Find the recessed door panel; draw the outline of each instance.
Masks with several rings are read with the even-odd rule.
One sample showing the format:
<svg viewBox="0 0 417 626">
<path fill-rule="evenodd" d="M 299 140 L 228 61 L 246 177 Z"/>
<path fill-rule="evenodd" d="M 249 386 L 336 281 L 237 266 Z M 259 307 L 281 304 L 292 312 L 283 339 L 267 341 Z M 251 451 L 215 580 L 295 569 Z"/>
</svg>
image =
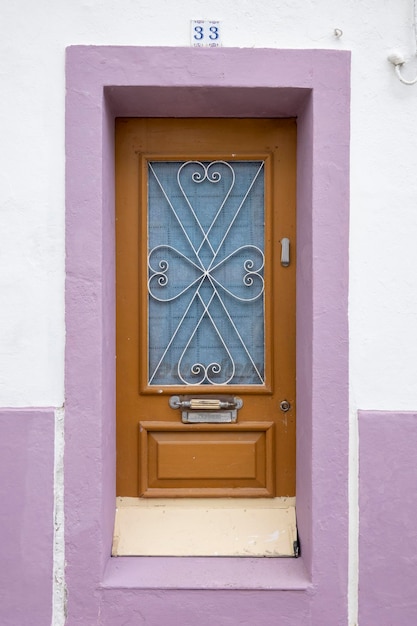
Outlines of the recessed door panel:
<svg viewBox="0 0 417 626">
<path fill-rule="evenodd" d="M 157 497 L 200 496 L 203 489 L 205 496 L 247 496 L 267 497 L 273 495 L 273 453 L 273 424 L 265 422 L 224 425 L 221 429 L 212 425 L 201 424 L 192 428 L 187 425 L 169 422 L 141 422 L 139 448 L 141 468 L 141 493 L 148 497 Z"/>
</svg>

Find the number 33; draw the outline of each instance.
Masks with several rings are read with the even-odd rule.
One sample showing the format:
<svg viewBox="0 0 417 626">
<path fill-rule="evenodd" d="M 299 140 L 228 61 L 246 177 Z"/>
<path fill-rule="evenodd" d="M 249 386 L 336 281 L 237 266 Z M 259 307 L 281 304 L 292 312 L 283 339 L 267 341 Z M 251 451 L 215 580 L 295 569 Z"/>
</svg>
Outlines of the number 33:
<svg viewBox="0 0 417 626">
<path fill-rule="evenodd" d="M 195 26 L 194 29 L 194 39 L 198 41 L 200 41 L 205 38 L 203 37 L 205 36 L 204 29 L 202 26 Z M 219 38 L 218 26 L 212 26 L 210 27 L 209 28 L 209 34 L 208 36 L 210 40 L 215 40 Z"/>
</svg>

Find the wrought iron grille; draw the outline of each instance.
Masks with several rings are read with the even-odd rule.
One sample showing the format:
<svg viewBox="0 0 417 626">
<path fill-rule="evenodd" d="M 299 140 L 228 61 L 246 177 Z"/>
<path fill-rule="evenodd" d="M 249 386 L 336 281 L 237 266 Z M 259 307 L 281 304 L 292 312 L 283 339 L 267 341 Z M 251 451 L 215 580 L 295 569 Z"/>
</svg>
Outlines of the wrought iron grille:
<svg viewBox="0 0 417 626">
<path fill-rule="evenodd" d="M 148 370 L 150 385 L 258 385 L 264 383 L 264 222 L 264 161 L 213 161 L 149 161 L 148 166 Z"/>
</svg>

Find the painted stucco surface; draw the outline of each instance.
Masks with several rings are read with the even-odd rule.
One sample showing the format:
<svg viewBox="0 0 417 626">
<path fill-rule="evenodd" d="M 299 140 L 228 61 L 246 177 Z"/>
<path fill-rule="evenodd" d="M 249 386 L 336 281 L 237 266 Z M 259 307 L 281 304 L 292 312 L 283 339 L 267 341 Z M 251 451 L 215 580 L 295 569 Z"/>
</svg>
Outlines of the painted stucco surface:
<svg viewBox="0 0 417 626">
<path fill-rule="evenodd" d="M 11 560 L 13 549 L 6 543 L 7 562 L 12 568 L 0 580 L 0 623 L 8 624 L 11 614 L 36 625 L 50 624 L 51 605 L 49 557 L 45 555 L 52 547 L 53 518 L 49 501 L 43 500 L 54 474 L 49 463 L 54 454 L 53 435 L 44 431 L 42 406 L 61 407 L 71 387 L 64 388 L 64 360 L 65 332 L 77 332 L 64 324 L 65 198 L 65 48 L 72 45 L 170 46 L 189 47 L 189 20 L 204 17 L 222 20 L 224 48 L 318 49 L 351 50 L 350 223 L 349 265 L 350 381 L 350 444 L 343 449 L 340 464 L 324 464 L 311 481 L 321 480 L 327 497 L 320 502 L 321 516 L 334 495 L 329 475 L 349 463 L 349 585 L 337 593 L 349 599 L 349 626 L 357 624 L 358 593 L 360 589 L 360 619 L 368 624 L 373 611 L 382 619 L 384 606 L 393 624 L 415 625 L 417 618 L 396 553 L 389 551 L 386 557 L 405 584 L 398 585 L 388 576 L 371 577 L 376 563 L 382 570 L 381 547 L 390 512 L 385 510 L 385 494 L 373 489 L 381 471 L 387 493 L 395 491 L 403 468 L 412 471 L 413 450 L 394 428 L 393 440 L 400 450 L 394 472 L 386 472 L 378 455 L 378 441 L 384 450 L 398 412 L 416 411 L 417 313 L 417 258 L 416 163 L 417 87 L 401 85 L 386 57 L 396 47 L 410 60 L 402 73 L 412 79 L 416 74 L 412 0 L 364 0 L 356 3 L 339 0 L 240 2 L 185 0 L 177 4 L 163 0 L 41 1 L 3 3 L 0 36 L 2 92 L 0 117 L 0 407 L 33 407 L 24 411 L 36 433 L 36 446 L 23 436 L 16 412 L 3 410 L 2 446 L 12 442 L 15 454 L 5 453 L 0 466 L 7 477 L 17 471 L 16 480 L 1 486 L 15 500 L 38 475 L 32 464 L 42 450 L 42 490 L 27 493 L 28 510 L 37 511 L 45 533 L 34 538 L 43 545 L 41 566 L 33 547 Z M 230 624 L 236 623 L 229 594 L 170 592 L 120 592 L 113 589 L 102 593 L 103 619 L 121 623 L 121 596 L 131 600 L 135 623 L 160 623 L 163 599 L 174 620 L 188 619 L 180 605 L 204 619 L 200 606 L 220 619 L 219 606 L 230 608 Z M 84 462 L 73 475 L 75 492 L 78 488 L 87 508 L 73 511 L 92 520 L 101 506 L 106 523 L 105 536 L 111 534 L 113 430 L 110 415 L 114 399 L 107 395 L 103 413 L 107 418 L 99 440 L 90 439 Z M 84 368 L 111 357 L 112 318 L 98 319 L 94 309 L 110 304 L 113 298 L 111 282 L 91 282 L 85 277 L 74 290 L 74 306 L 91 313 L 81 330 L 94 336 L 101 324 L 106 347 L 85 358 Z M 261 607 L 272 624 L 280 612 L 285 623 L 326 624 L 319 612 L 312 616 L 303 600 L 291 605 L 303 592 L 284 592 L 277 607 L 275 592 L 266 592 L 276 613 L 254 597 L 252 591 L 242 593 L 242 612 L 247 611 L 247 624 L 255 623 L 251 606 Z M 94 413 L 102 389 L 112 389 L 112 367 L 108 367 L 93 385 L 86 384 L 78 397 L 79 438 L 91 436 L 91 424 L 102 417 Z M 0 513 L 0 533 L 13 539 L 28 530 L 19 504 L 7 509 L 3 498 Z M 322 401 L 331 407 L 336 436 L 331 426 L 318 452 L 325 460 L 346 420 L 340 414 L 337 393 L 329 397 L 323 388 Z M 66 555 L 71 565 L 78 557 L 80 570 L 88 581 L 92 565 L 100 579 L 105 567 L 104 559 L 92 562 L 69 542 Z M 78 246 L 82 258 L 89 268 L 111 276 L 112 263 L 105 257 L 101 269 L 90 255 L 90 243 L 80 226 Z M 414 541 L 408 520 L 417 518 L 417 503 L 409 497 L 398 504 L 403 515 L 399 523 L 412 546 Z M 99 450 L 105 448 L 107 461 L 100 466 L 101 482 L 111 487 L 106 496 L 92 488 L 89 472 L 96 473 Z M 387 417 L 368 428 L 366 412 L 358 433 L 357 409 L 379 410 Z M 64 626 L 64 592 L 55 587 L 56 612 L 53 626 Z M 103 250 L 112 246 L 111 225 L 112 206 L 106 205 Z M 89 543 L 97 540 L 95 525 L 80 526 L 80 535 Z M 96 188 L 97 193 L 110 198 L 113 191 L 110 175 Z M 361 510 L 358 506 L 358 471 L 359 435 L 361 441 Z M 80 613 L 79 624 L 96 624 L 97 613 Z M 197 63 L 188 69 L 198 83 L 207 79 Z M 362 582 L 358 588 L 359 514 Z M 408 441 L 414 441 L 416 428 L 413 420 L 406 430 Z M 102 149 L 91 141 L 88 153 L 93 160 Z M 99 130 L 87 125 L 79 128 L 81 138 Z M 28 574 L 39 571 L 35 584 L 25 587 Z M 319 244 L 327 250 L 328 240 L 340 234 L 331 232 Z M 303 489 L 310 491 L 308 481 L 297 489 L 303 501 Z M 74 429 L 67 428 L 66 437 L 69 448 Z M 124 113 L 135 111 L 136 95 Z M 56 483 L 56 494 L 63 498 L 62 482 Z M 338 135 L 327 136 L 328 145 L 333 147 Z M 149 565 L 149 579 L 154 580 L 158 572 Z M 27 591 L 23 603 L 18 579 Z M 185 568 L 183 575 L 196 576 L 195 570 Z M 108 554 L 107 543 L 99 548 L 102 554 Z M 412 554 L 404 569 L 411 572 Z M 298 453 L 309 456 L 307 444 Z M 150 611 L 142 613 L 144 598 Z M 258 70 L 248 65 L 248 76 Z M 112 118 L 106 119 L 110 136 Z M 343 560 L 343 580 L 348 570 Z M 336 38 L 335 27 L 344 32 Z M 375 538 L 373 524 L 380 526 Z M 383 598 L 393 599 L 389 608 Z M 61 537 L 58 554 L 64 549 Z M 264 112 L 271 111 L 270 99 Z M 111 172 L 111 161 L 104 168 Z"/>
<path fill-rule="evenodd" d="M 417 490 L 416 452 L 417 446 L 417 413 L 393 413 L 360 411 L 359 416 L 360 450 L 360 521 L 359 622 L 361 626 L 387 626 L 396 625 L 413 626 L 417 621 L 417 599 L 416 595 L 417 573 L 417 528 L 416 524 Z"/>
<path fill-rule="evenodd" d="M 3 410 L 0 413 L 0 525 L 1 532 L 0 549 L 0 623 L 4 626 L 30 626 L 51 624 L 52 608 L 51 600 L 52 586 L 53 530 L 53 470 L 54 412 L 50 410 Z"/>
</svg>

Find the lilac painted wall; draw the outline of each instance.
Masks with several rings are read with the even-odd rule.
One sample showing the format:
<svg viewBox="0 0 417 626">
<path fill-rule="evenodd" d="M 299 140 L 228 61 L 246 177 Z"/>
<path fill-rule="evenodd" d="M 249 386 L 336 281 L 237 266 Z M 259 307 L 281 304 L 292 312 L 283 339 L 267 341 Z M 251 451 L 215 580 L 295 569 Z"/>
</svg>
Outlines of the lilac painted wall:
<svg viewBox="0 0 417 626">
<path fill-rule="evenodd" d="M 52 614 L 53 505 L 53 489 L 54 411 L 47 409 L 0 409 L 0 622 L 1 626 L 50 626 Z"/>
<path fill-rule="evenodd" d="M 405 412 L 359 411 L 360 452 L 360 470 L 359 617 L 360 626 L 416 626 L 417 619 L 417 413 Z"/>
<path fill-rule="evenodd" d="M 124 623 L 171 624 L 273 624 L 334 626 L 347 623 L 347 457 L 348 447 L 347 252 L 348 248 L 349 88 L 350 54 L 345 52 L 290 50 L 87 47 L 79 46 L 67 50 L 66 156 L 67 252 L 66 448 L 65 465 L 66 546 L 68 599 L 68 626 L 99 623 L 114 626 Z M 298 414 L 297 447 L 297 510 L 302 552 L 300 560 L 260 559 L 110 559 L 114 505 L 114 217 L 113 200 L 113 115 L 160 116 L 298 116 L 298 181 L 297 392 Z"/>
</svg>

